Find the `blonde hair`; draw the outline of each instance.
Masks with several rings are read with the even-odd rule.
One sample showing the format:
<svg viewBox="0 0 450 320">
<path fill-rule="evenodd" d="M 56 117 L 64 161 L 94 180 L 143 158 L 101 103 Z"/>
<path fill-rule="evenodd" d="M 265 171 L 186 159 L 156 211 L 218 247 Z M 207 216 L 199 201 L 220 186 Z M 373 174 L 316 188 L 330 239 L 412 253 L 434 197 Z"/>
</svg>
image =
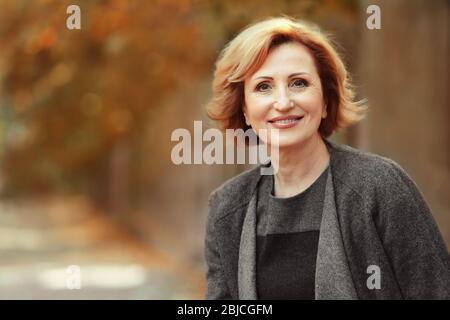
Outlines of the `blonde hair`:
<svg viewBox="0 0 450 320">
<path fill-rule="evenodd" d="M 355 123 L 363 118 L 366 107 L 361 105 L 361 102 L 354 102 L 354 92 L 346 69 L 340 57 L 328 38 L 317 26 L 285 17 L 268 19 L 249 26 L 228 43 L 221 53 L 216 63 L 212 90 L 213 96 L 207 107 L 207 113 L 210 118 L 218 122 L 221 129 L 248 129 L 243 113 L 244 97 L 244 79 L 255 72 L 261 67 L 271 50 L 276 46 L 289 42 L 298 42 L 307 47 L 313 55 L 322 85 L 323 97 L 327 110 L 327 116 L 320 124 L 319 131 L 322 137 L 328 137 L 338 128 L 343 128 Z"/>
</svg>

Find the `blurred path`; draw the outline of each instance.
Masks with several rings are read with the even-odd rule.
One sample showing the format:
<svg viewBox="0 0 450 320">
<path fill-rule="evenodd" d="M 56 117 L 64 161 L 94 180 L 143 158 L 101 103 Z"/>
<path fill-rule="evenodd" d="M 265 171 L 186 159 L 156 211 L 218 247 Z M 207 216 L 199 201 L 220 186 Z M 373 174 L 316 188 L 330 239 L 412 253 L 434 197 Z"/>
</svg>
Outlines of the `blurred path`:
<svg viewBox="0 0 450 320">
<path fill-rule="evenodd" d="M 149 248 L 130 235 L 120 226 L 111 219 L 96 210 L 85 197 L 51 197 L 43 199 L 0 203 L 0 299 L 202 299 L 202 275 L 183 266 L 183 262 L 170 257 L 154 248 Z M 79 266 L 81 271 L 81 289 L 69 290 L 66 283 L 72 278 L 66 269 L 71 265 Z"/>
</svg>

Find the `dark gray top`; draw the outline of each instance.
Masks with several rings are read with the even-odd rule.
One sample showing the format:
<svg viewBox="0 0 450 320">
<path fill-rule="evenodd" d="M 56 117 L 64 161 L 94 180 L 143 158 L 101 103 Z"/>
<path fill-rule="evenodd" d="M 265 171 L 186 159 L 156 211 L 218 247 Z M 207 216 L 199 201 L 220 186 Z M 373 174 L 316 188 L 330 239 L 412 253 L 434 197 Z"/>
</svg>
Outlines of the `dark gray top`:
<svg viewBox="0 0 450 320">
<path fill-rule="evenodd" d="M 315 293 L 314 287 L 316 259 L 326 182 L 328 171 L 328 166 L 317 179 L 304 191 L 294 196 L 286 198 L 278 198 L 274 196 L 274 176 L 263 176 L 258 192 L 257 216 L 257 272 L 256 276 L 258 295 L 259 299 L 314 299 Z"/>
<path fill-rule="evenodd" d="M 321 219 L 321 211 L 323 204 L 325 185 L 329 167 L 327 167 L 321 174 L 307 189 L 300 193 L 291 197 L 285 198 L 279 198 L 274 196 L 274 175 L 263 176 L 261 180 L 261 184 L 258 191 L 258 212 L 257 235 L 262 235 L 301 232 L 315 230 L 319 230 Z"/>
</svg>

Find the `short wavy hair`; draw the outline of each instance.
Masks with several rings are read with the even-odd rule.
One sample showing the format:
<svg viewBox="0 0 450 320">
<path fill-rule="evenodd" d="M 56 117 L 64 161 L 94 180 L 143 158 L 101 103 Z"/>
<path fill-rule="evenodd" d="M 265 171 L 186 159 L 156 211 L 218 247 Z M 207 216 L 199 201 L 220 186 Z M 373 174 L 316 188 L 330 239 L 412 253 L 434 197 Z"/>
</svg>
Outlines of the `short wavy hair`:
<svg viewBox="0 0 450 320">
<path fill-rule="evenodd" d="M 307 47 L 312 53 L 321 82 L 324 102 L 327 107 L 327 117 L 321 121 L 319 132 L 323 138 L 330 136 L 336 129 L 346 127 L 355 123 L 363 118 L 367 107 L 363 105 L 363 101 L 355 102 L 354 98 L 355 94 L 347 71 L 343 62 L 330 40 L 316 25 L 286 17 L 267 19 L 247 27 L 225 46 L 216 63 L 212 92 L 212 98 L 207 105 L 207 113 L 209 118 L 218 122 L 220 128 L 224 131 L 228 129 L 246 129 L 250 128 L 245 122 L 243 110 L 244 102 L 244 81 L 247 76 L 251 75 L 260 68 L 273 48 L 287 42 L 297 42 Z"/>
</svg>

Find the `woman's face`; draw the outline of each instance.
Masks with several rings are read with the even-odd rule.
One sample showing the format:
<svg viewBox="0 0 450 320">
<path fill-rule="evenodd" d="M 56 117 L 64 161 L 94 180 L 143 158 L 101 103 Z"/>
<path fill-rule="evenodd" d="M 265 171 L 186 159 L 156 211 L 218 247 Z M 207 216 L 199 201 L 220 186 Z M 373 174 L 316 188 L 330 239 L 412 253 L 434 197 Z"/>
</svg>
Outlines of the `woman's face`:
<svg viewBox="0 0 450 320">
<path fill-rule="evenodd" d="M 260 129 L 266 129 L 269 134 L 274 128 L 279 130 L 278 146 L 281 148 L 296 145 L 302 145 L 310 139 L 319 137 L 318 129 L 322 119 L 327 115 L 323 100 L 321 81 L 315 66 L 314 59 L 308 48 L 298 42 L 289 42 L 276 47 L 272 50 L 263 64 L 256 72 L 245 79 L 244 84 L 245 105 L 243 110 L 247 124 L 251 126 L 264 142 L 271 144 L 270 139 L 266 139 L 258 133 Z"/>
</svg>

